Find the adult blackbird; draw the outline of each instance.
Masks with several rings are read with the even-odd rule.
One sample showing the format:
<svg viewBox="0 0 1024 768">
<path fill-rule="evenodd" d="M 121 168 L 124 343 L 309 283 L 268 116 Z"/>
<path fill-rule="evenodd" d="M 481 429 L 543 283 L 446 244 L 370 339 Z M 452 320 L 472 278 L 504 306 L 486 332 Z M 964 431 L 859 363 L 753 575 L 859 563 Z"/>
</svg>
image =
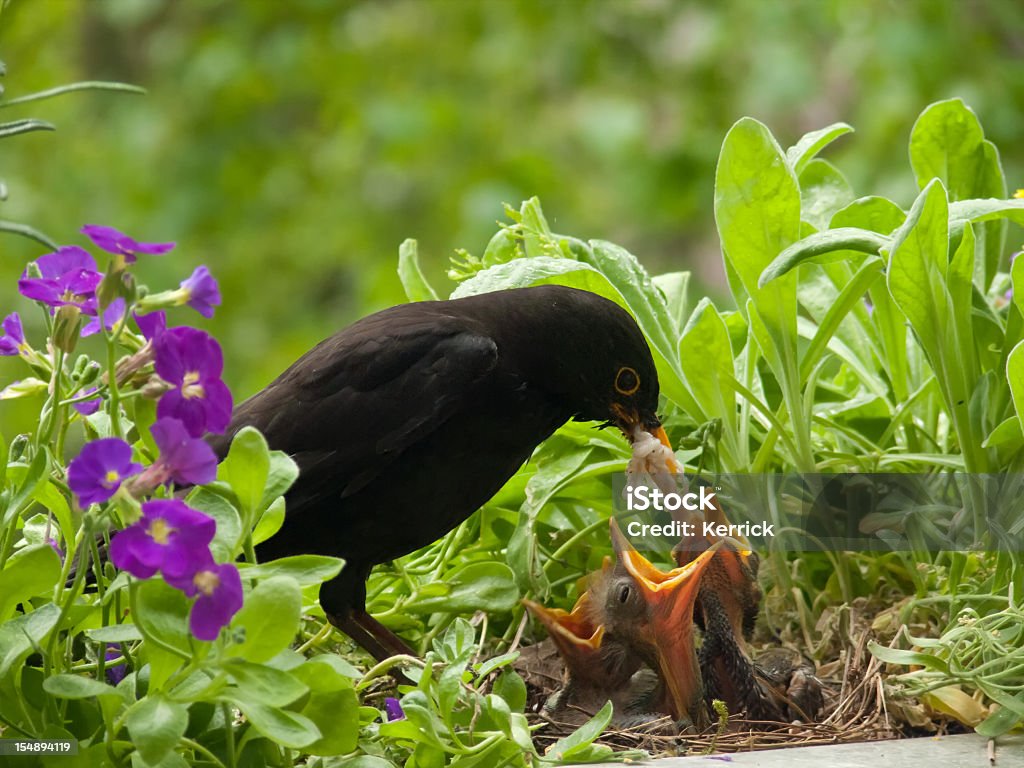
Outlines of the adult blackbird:
<svg viewBox="0 0 1024 768">
<path fill-rule="evenodd" d="M 288 495 L 286 519 L 280 531 L 256 549 L 260 560 L 308 552 L 343 557 L 347 563 L 338 577 L 322 586 L 319 598 L 329 620 L 379 659 L 410 651 L 405 644 L 365 612 L 365 582 L 372 566 L 409 553 L 438 539 L 486 502 L 529 457 L 537 445 L 568 420 L 608 422 L 617 426 L 631 439 L 645 430 L 668 444 L 656 413 L 659 385 L 651 353 L 635 320 L 615 303 L 588 292 L 555 285 L 494 292 L 462 299 L 404 304 L 366 317 L 317 345 L 261 391 L 236 407 L 229 429 L 211 443 L 223 458 L 236 431 L 251 424 L 261 430 L 271 447 L 292 455 L 301 473 Z"/>
</svg>

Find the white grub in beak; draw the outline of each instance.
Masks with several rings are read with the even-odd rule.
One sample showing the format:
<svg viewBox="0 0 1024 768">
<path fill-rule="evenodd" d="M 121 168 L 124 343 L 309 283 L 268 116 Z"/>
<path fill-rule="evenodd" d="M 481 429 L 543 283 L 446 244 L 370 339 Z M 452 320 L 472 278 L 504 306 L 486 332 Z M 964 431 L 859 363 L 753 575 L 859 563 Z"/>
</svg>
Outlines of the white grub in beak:
<svg viewBox="0 0 1024 768">
<path fill-rule="evenodd" d="M 659 428 L 657 435 L 636 424 L 628 436 L 632 443 L 632 456 L 627 466 L 627 482 L 636 485 L 653 485 L 665 493 L 678 493 L 687 491 L 687 483 L 673 452 L 667 443 L 663 428 Z"/>
</svg>

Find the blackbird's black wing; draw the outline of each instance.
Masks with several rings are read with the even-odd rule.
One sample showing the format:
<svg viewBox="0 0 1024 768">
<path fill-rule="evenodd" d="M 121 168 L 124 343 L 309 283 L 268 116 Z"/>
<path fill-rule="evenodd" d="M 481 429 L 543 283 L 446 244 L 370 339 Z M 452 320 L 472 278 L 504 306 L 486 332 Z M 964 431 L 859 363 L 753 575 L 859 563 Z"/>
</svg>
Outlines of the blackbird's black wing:
<svg viewBox="0 0 1024 768">
<path fill-rule="evenodd" d="M 414 310 L 417 305 L 405 305 L 405 313 L 387 312 L 367 318 L 316 346 L 266 388 L 238 406 L 226 434 L 213 443 L 216 450 L 223 456 L 235 431 L 249 424 L 263 431 L 271 447 L 289 453 L 299 465 L 300 478 L 289 494 L 289 514 L 300 513 L 304 506 L 352 495 L 386 470 L 403 451 L 443 424 L 498 363 L 497 346 L 487 335 L 469 329 L 456 318 Z"/>
</svg>

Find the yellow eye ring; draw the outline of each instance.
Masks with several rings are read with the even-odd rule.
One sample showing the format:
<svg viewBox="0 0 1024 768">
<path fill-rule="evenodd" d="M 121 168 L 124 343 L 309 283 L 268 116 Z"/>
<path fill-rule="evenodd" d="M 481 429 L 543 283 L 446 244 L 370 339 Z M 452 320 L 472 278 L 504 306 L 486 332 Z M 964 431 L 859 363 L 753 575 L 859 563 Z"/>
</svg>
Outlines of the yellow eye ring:
<svg viewBox="0 0 1024 768">
<path fill-rule="evenodd" d="M 624 365 L 617 373 L 615 381 L 615 388 L 618 393 L 629 396 L 637 392 L 640 387 L 640 378 L 635 369 Z"/>
</svg>

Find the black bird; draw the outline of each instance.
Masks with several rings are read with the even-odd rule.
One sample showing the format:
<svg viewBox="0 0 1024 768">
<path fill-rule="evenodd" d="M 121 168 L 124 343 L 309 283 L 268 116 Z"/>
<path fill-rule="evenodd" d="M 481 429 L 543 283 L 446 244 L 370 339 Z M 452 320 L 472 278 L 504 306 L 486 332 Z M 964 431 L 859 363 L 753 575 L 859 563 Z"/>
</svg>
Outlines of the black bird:
<svg viewBox="0 0 1024 768">
<path fill-rule="evenodd" d="M 544 286 L 495 292 L 461 299 L 404 304 L 366 317 L 317 345 L 263 390 L 236 407 L 229 429 L 211 443 L 223 458 L 236 431 L 251 424 L 262 431 L 271 447 L 289 453 L 299 465 L 300 476 L 288 495 L 284 527 L 256 550 L 260 560 L 307 552 L 337 556 L 347 560 L 341 575 L 321 588 L 320 601 L 330 621 L 379 659 L 410 651 L 405 644 L 365 612 L 365 581 L 373 565 L 405 555 L 438 539 L 485 503 L 529 457 L 537 445 L 568 420 L 610 422 L 632 439 L 643 429 L 669 444 L 656 414 L 659 386 L 652 355 L 639 327 L 625 310 L 596 294 L 560 286 Z"/>
</svg>

